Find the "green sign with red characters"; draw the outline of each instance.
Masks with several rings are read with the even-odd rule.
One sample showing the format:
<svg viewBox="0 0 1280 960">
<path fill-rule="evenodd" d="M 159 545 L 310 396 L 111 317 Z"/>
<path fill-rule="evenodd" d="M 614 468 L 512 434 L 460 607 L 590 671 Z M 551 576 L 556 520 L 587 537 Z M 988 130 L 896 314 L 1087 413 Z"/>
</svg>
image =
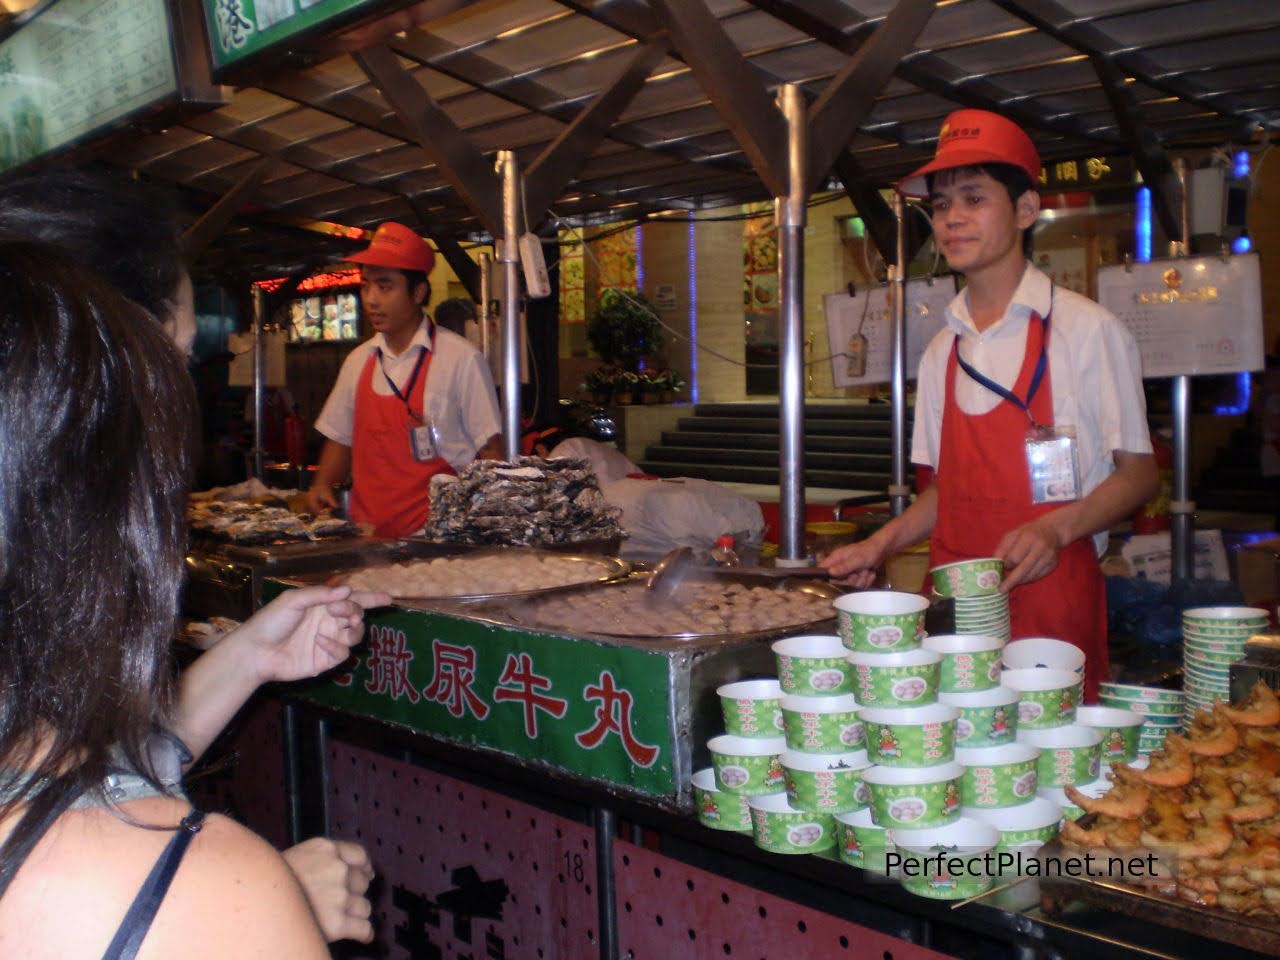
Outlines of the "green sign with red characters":
<svg viewBox="0 0 1280 960">
<path fill-rule="evenodd" d="M 349 667 L 303 689 L 305 699 L 464 744 L 487 747 L 652 795 L 674 795 L 677 790 L 668 660 L 662 653 L 513 629 L 432 612 L 390 608 L 366 614 L 366 636 Z"/>
</svg>

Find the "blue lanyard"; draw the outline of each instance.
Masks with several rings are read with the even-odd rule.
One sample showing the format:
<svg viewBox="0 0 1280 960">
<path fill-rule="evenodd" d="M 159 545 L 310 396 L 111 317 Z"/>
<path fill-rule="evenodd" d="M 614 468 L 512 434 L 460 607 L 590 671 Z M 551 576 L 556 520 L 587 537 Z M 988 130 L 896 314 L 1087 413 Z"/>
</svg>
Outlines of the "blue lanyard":
<svg viewBox="0 0 1280 960">
<path fill-rule="evenodd" d="M 426 347 L 421 347 L 418 358 L 403 393 L 399 389 L 387 373 L 383 361 L 383 352 L 380 346 L 377 350 L 380 369 L 388 386 L 394 395 L 402 401 L 411 417 L 420 420 L 420 415 L 414 413 L 408 399 L 412 394 L 414 386 L 423 366 L 429 351 Z"/>
<path fill-rule="evenodd" d="M 1051 287 L 1051 303 L 1049 312 L 1042 320 L 1042 342 L 1036 366 L 1034 370 L 1025 401 L 1010 390 L 993 381 L 978 371 L 962 358 L 959 349 L 959 336 L 956 340 L 956 351 L 957 363 L 964 372 L 977 383 L 1013 404 L 1026 413 L 1033 425 L 1037 425 L 1030 412 L 1030 406 L 1038 390 L 1047 367 L 1047 347 L 1053 300 L 1053 291 Z"/>
</svg>

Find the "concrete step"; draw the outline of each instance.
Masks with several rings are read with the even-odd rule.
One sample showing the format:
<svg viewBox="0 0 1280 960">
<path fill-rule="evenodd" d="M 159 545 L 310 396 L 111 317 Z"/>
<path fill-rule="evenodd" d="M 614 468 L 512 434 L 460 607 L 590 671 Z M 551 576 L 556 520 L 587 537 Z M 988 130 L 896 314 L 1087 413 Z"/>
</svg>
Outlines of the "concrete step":
<svg viewBox="0 0 1280 960">
<path fill-rule="evenodd" d="M 850 402 L 850 403 L 805 404 L 804 415 L 806 419 L 847 419 L 890 420 L 892 407 L 887 403 Z M 695 416 L 736 418 L 778 418 L 780 408 L 776 402 L 741 403 L 702 403 L 695 405 Z"/>
<path fill-rule="evenodd" d="M 889 437 L 891 433 L 891 422 L 887 419 L 836 419 L 816 418 L 805 420 L 804 431 L 806 435 L 827 435 Z M 736 432 L 751 433 L 766 429 L 772 433 L 777 433 L 777 421 L 760 418 L 725 417 L 708 417 L 697 416 L 681 418 L 678 422 L 678 430 L 692 432 L 731 433 Z"/>
<path fill-rule="evenodd" d="M 682 446 L 657 445 L 648 447 L 645 453 L 646 461 L 686 463 L 691 469 L 714 465 L 730 465 L 778 467 L 778 449 L 694 448 Z M 882 472 L 887 477 L 891 468 L 891 457 L 887 454 L 861 454 L 822 452 L 806 450 L 805 459 L 806 469 L 841 470 L 852 472 Z"/>
<path fill-rule="evenodd" d="M 730 482 L 779 485 L 779 471 L 777 467 L 698 464 L 693 469 L 689 463 L 652 460 L 647 459 L 638 464 L 644 472 L 664 477 L 689 476 L 721 482 Z M 877 473 L 851 473 L 841 470 L 805 469 L 805 481 L 808 486 L 847 489 L 881 490 L 887 486 L 888 476 Z"/>
<path fill-rule="evenodd" d="M 661 445 L 673 447 L 755 449 L 779 450 L 780 439 L 777 432 L 755 433 L 717 433 L 698 431 L 684 433 L 677 431 L 663 431 Z M 888 454 L 892 451 L 890 437 L 852 437 L 815 435 L 805 437 L 804 444 L 805 451 L 823 452 L 866 453 Z"/>
</svg>

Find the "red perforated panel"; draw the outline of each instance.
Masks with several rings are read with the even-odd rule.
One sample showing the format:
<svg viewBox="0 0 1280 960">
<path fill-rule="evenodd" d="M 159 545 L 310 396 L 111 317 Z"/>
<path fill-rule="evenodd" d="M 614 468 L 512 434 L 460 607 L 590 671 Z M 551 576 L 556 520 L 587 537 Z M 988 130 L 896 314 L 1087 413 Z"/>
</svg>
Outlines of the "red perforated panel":
<svg viewBox="0 0 1280 960">
<path fill-rule="evenodd" d="M 619 931 L 619 952 L 621 960 L 689 960 L 735 958 L 765 960 L 948 960 L 945 955 L 771 895 L 621 841 L 615 845 Z"/>
<path fill-rule="evenodd" d="M 331 836 L 356 840 L 368 847 L 380 880 L 373 892 L 378 944 L 357 956 L 441 960 L 573 960 L 598 957 L 594 835 L 591 828 L 460 781 L 335 741 L 329 744 Z"/>
</svg>

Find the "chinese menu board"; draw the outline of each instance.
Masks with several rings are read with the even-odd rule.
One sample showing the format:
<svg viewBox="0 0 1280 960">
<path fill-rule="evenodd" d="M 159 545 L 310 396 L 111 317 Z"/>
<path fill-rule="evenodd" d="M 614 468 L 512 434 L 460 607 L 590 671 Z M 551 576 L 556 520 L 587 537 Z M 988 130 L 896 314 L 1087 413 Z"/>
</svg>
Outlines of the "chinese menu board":
<svg viewBox="0 0 1280 960">
<path fill-rule="evenodd" d="M 1155 260 L 1147 263 L 1101 268 L 1098 275 L 1099 302 L 1110 310 L 1132 331 L 1140 350 L 1144 378 L 1223 374 L 1262 370 L 1264 363 L 1260 265 L 1257 253 L 1237 256 Z"/>
<path fill-rule="evenodd" d="M 833 383 L 838 387 L 889 382 L 891 378 L 892 330 L 890 286 L 880 286 L 866 290 L 860 290 L 852 297 L 845 293 L 829 294 L 824 297 L 824 307 L 832 365 Z M 906 285 L 907 295 L 906 328 L 907 352 L 905 367 L 907 379 L 915 379 L 921 357 L 930 340 L 945 324 L 945 309 L 956 294 L 954 281 L 950 276 L 926 279 L 909 280 Z M 859 374 L 854 358 L 861 351 L 865 359 L 865 369 Z M 865 344 L 854 344 L 859 337 L 865 338 Z"/>
<path fill-rule="evenodd" d="M 0 171 L 17 166 L 81 138 L 179 91 L 166 0 L 60 0 L 37 14 L 0 43 Z"/>
<path fill-rule="evenodd" d="M 263 51 L 308 29 L 318 26 L 359 8 L 378 5 L 381 0 L 203 0 L 213 65 L 216 70 Z"/>
<path fill-rule="evenodd" d="M 359 313 L 357 295 L 353 292 L 335 292 L 294 299 L 289 304 L 290 319 L 289 338 L 291 342 L 303 342 L 345 340 L 353 340 L 359 338 Z"/>
</svg>

